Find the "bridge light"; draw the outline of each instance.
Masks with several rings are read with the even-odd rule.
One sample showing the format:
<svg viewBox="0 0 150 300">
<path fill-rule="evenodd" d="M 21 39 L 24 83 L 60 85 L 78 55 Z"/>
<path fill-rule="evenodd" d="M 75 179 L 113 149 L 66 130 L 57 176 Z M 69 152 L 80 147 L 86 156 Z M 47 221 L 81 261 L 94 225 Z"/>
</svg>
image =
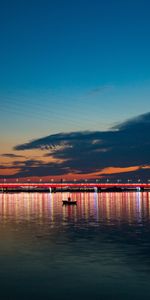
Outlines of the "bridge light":
<svg viewBox="0 0 150 300">
<path fill-rule="evenodd" d="M 139 182 L 142 180 L 138 179 L 138 183 Z"/>
</svg>

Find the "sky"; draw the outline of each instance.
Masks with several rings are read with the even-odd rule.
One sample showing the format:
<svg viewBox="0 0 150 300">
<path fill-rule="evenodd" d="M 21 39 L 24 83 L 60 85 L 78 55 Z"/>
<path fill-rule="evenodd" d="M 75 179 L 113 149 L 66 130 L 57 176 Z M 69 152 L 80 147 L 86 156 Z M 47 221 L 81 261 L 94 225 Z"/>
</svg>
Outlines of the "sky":
<svg viewBox="0 0 150 300">
<path fill-rule="evenodd" d="M 89 178 L 106 178 L 127 180 L 127 178 L 147 180 L 150 176 L 150 162 L 149 158 L 150 148 L 149 136 L 150 124 L 150 56 L 150 20 L 149 16 L 150 6 L 149 0 L 75 0 L 54 0 L 1 0 L 0 5 L 0 124 L 0 178 L 62 178 L 72 179 Z"/>
</svg>

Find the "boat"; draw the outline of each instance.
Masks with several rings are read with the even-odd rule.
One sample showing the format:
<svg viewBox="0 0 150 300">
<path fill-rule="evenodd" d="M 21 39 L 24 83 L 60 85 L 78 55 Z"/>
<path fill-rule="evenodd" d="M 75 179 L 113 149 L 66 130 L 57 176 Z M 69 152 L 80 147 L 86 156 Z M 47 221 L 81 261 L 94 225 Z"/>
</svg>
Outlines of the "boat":
<svg viewBox="0 0 150 300">
<path fill-rule="evenodd" d="M 65 205 L 76 205 L 77 203 L 77 201 L 75 200 L 71 200 L 71 199 L 69 196 L 68 199 L 64 200 L 62 200 L 64 206 Z"/>
<path fill-rule="evenodd" d="M 77 203 L 77 201 L 75 200 L 67 201 L 69 200 L 63 200 L 62 203 L 63 201 L 63 205 L 76 205 Z"/>
</svg>

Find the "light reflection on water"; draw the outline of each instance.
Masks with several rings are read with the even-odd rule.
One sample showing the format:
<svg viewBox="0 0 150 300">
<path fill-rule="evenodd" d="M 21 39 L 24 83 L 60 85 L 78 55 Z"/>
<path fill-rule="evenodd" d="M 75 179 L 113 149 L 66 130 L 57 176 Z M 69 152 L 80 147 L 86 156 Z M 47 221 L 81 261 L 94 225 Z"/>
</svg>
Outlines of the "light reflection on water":
<svg viewBox="0 0 150 300">
<path fill-rule="evenodd" d="M 150 192 L 133 192 L 131 193 L 125 192 L 123 193 L 74 193 L 70 196 L 77 201 L 78 205 L 76 206 L 62 206 L 62 199 L 67 199 L 69 193 L 56 193 L 52 194 L 44 193 L 36 193 L 0 194 L 0 214 L 1 218 L 0 222 L 13 220 L 13 222 L 18 222 L 22 220 L 31 221 L 33 217 L 36 218 L 36 223 L 41 222 L 43 223 L 49 221 L 54 224 L 58 221 L 62 225 L 64 220 L 71 218 L 74 222 L 78 222 L 83 218 L 85 220 L 97 222 L 103 222 L 104 224 L 124 222 L 130 224 L 137 222 L 140 223 L 146 218 L 148 222 L 150 215 Z"/>
<path fill-rule="evenodd" d="M 70 193 L 36 193 L 0 194 L 0 233 L 1 237 L 0 242 L 0 284 L 2 299 L 84 299 L 110 299 L 114 297 L 117 299 L 131 299 L 132 297 L 150 299 L 150 192 L 124 192 L 122 193 L 72 193 L 71 198 L 77 200 L 77 206 L 62 206 L 62 199 L 66 199 Z"/>
</svg>

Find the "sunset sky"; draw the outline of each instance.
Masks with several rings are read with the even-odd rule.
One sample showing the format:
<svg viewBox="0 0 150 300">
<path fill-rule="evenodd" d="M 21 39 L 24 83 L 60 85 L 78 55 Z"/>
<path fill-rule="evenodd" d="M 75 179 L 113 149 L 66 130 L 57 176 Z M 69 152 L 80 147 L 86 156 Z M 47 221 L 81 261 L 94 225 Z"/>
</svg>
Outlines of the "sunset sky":
<svg viewBox="0 0 150 300">
<path fill-rule="evenodd" d="M 0 5 L 0 110 L 0 178 L 15 178 L 36 177 L 77 179 L 84 178 L 109 178 L 114 181 L 119 177 L 123 180 L 140 178 L 144 180 L 150 179 L 150 23 L 150 0 L 144 0 L 54 0 L 1 0 Z"/>
</svg>

